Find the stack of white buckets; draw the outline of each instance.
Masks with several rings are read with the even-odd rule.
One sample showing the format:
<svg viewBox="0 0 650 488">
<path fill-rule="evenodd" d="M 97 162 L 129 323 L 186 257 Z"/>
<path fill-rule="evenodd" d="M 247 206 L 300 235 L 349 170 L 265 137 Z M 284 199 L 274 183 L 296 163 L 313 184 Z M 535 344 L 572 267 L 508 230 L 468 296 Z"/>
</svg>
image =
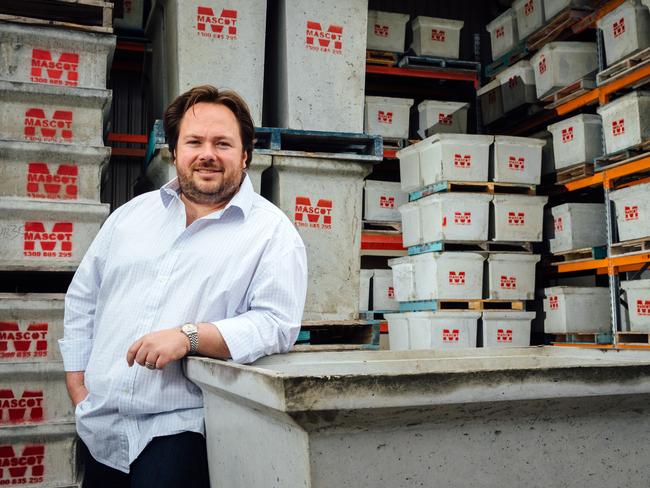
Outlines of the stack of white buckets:
<svg viewBox="0 0 650 488">
<path fill-rule="evenodd" d="M 415 309 L 436 310 L 436 300 L 528 300 L 534 298 L 535 268 L 540 256 L 523 253 L 427 252 L 390 260 L 396 297 L 402 310 Z M 547 197 L 514 194 L 467 193 L 440 192 L 401 206 L 404 247 L 413 247 L 435 242 L 492 241 L 515 243 L 542 241 L 543 208 Z M 402 189 L 410 193 L 440 182 L 487 182 L 489 177 L 497 183 L 536 185 L 540 183 L 543 140 L 529 138 L 457 134 L 437 134 L 398 152 Z M 390 346 L 393 350 L 438 348 L 477 347 L 478 320 L 482 318 L 482 343 L 484 347 L 519 346 L 530 345 L 530 325 L 535 313 L 517 311 L 419 311 L 385 315 L 389 324 Z M 423 302 L 423 307 L 405 302 Z"/>
<path fill-rule="evenodd" d="M 555 169 L 560 170 L 591 161 L 603 154 L 613 154 L 640 144 L 650 138 L 650 92 L 635 91 L 614 100 L 598 109 L 598 115 L 584 114 L 571 117 L 548 127 L 553 137 Z M 544 311 L 546 316 L 544 328 L 546 333 L 608 333 L 611 329 L 611 309 L 608 289 L 603 287 L 557 286 L 545 289 Z M 550 250 L 553 254 L 589 247 L 607 245 L 605 205 L 601 204 L 569 203 L 551 209 L 552 214 Z M 628 0 L 597 22 L 603 34 L 607 64 L 612 65 L 633 54 L 650 46 L 650 10 L 637 0 Z M 650 237 L 650 184 L 639 184 L 611 192 L 610 197 L 614 203 L 619 237 L 621 242 Z M 630 331 L 650 332 L 650 279 L 621 282 L 621 287 L 626 291 Z M 623 323 L 628 322 L 628 317 L 623 317 Z M 602 146 L 603 138 L 605 143 L 604 152 Z"/>
<path fill-rule="evenodd" d="M 115 45 L 115 36 L 33 26 L 4 23 L 0 24 L 0 98 L 2 106 L 0 121 L 0 226 L 0 268 L 4 271 L 74 271 L 109 212 L 109 206 L 100 203 L 100 177 L 102 168 L 110 159 L 110 149 L 103 146 L 104 119 L 110 105 L 111 93 L 106 87 L 106 77 Z M 0 484 L 30 486 L 72 486 L 78 483 L 75 449 L 76 439 L 73 408 L 66 392 L 62 363 L 57 341 L 63 334 L 63 294 L 0 294 Z M 45 284 L 42 275 L 24 275 L 36 289 Z"/>
</svg>

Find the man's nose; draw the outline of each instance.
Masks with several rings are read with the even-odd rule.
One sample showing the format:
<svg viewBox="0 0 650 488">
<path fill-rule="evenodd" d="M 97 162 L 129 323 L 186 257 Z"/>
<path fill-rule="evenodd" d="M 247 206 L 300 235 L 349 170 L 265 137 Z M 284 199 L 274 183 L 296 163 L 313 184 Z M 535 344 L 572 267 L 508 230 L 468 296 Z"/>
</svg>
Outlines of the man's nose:
<svg viewBox="0 0 650 488">
<path fill-rule="evenodd" d="M 202 144 L 200 149 L 199 160 L 205 162 L 214 161 L 216 158 L 216 148 L 212 144 L 206 143 L 207 144 Z"/>
</svg>

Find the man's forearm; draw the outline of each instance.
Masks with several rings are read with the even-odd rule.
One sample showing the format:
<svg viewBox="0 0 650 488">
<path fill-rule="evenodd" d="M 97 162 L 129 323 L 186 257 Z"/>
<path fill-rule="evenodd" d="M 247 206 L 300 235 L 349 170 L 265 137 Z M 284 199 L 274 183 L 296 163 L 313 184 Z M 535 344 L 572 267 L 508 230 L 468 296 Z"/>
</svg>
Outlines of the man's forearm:
<svg viewBox="0 0 650 488">
<path fill-rule="evenodd" d="M 85 385 L 84 380 L 84 371 L 74 371 L 70 372 L 66 372 L 65 374 L 67 390 L 72 402 L 75 406 L 79 403 L 88 395 L 88 391 Z"/>
</svg>

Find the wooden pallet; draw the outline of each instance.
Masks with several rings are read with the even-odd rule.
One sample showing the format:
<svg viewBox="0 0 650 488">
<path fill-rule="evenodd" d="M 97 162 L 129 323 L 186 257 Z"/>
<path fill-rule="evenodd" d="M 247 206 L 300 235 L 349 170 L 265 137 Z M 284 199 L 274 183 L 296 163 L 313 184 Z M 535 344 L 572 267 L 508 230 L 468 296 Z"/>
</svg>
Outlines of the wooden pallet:
<svg viewBox="0 0 650 488">
<path fill-rule="evenodd" d="M 617 62 L 608 68 L 598 73 L 596 77 L 598 87 L 602 86 L 626 75 L 631 72 L 650 64 L 650 46 L 640 51 L 629 56 L 622 60 Z M 635 88 L 647 82 L 647 78 L 639 81 L 630 88 Z"/>
<path fill-rule="evenodd" d="M 113 11 L 113 3 L 100 0 L 23 0 L 19 1 L 0 1 L 0 20 L 4 21 L 43 26 L 49 26 L 102 33 L 112 33 Z"/>
<path fill-rule="evenodd" d="M 506 300 L 476 299 L 474 300 L 433 300 L 406 302 L 400 302 L 400 312 L 434 311 L 441 310 L 462 310 L 481 311 L 485 310 L 506 311 L 521 311 L 525 310 L 525 302 L 521 300 L 510 301 Z"/>
<path fill-rule="evenodd" d="M 454 251 L 483 252 L 494 253 L 532 253 L 532 242 L 513 242 L 491 241 L 438 241 L 419 245 L 408 247 L 408 255 L 414 255 L 423 254 L 431 252 Z"/>
<path fill-rule="evenodd" d="M 409 201 L 415 201 L 430 195 L 443 192 L 468 192 L 498 194 L 516 194 L 535 195 L 536 191 L 536 185 L 532 184 L 516 184 L 493 182 L 467 182 L 443 181 L 425 187 L 425 188 L 415 191 L 409 193 Z"/>
<path fill-rule="evenodd" d="M 650 252 L 650 237 L 643 238 L 630 240 L 612 244 L 610 248 L 611 254 L 613 256 L 617 256 L 631 254 L 636 254 L 641 253 Z"/>
<path fill-rule="evenodd" d="M 599 171 L 643 159 L 650 156 L 650 139 L 641 143 L 617 152 L 606 155 L 595 159 L 595 170 Z"/>
<path fill-rule="evenodd" d="M 592 9 L 586 10 L 569 7 L 554 16 L 551 20 L 546 22 L 544 26 L 533 33 L 526 38 L 527 48 L 529 52 L 535 51 L 540 49 L 546 44 L 552 41 L 560 41 L 570 36 L 574 33 L 574 26 L 591 13 Z"/>
<path fill-rule="evenodd" d="M 380 326 L 378 321 L 358 320 L 347 320 L 343 321 L 303 321 L 297 342 L 293 350 L 305 350 L 305 346 L 328 346 L 325 348 L 343 348 L 347 350 L 352 349 L 378 349 L 379 343 Z"/>
<path fill-rule="evenodd" d="M 428 56 L 416 56 L 409 54 L 402 57 L 397 65 L 401 68 L 430 69 L 440 70 L 441 69 L 445 69 L 465 71 L 475 73 L 480 71 L 480 63 L 472 61 L 454 59 Z"/>
<path fill-rule="evenodd" d="M 612 333 L 564 333 L 562 334 L 552 334 L 552 338 L 550 342 L 555 345 L 605 345 L 612 344 Z"/>
<path fill-rule="evenodd" d="M 544 107 L 548 109 L 553 109 L 579 97 L 582 95 L 591 91 L 597 86 L 594 78 L 589 75 L 584 78 L 552 92 L 542 97 L 541 102 L 547 105 Z"/>
<path fill-rule="evenodd" d="M 645 346 L 650 347 L 650 332 L 617 332 L 617 343 L 622 345 L 623 344 L 628 344 L 641 345 Z"/>
<path fill-rule="evenodd" d="M 263 127 L 255 129 L 255 151 L 261 154 L 280 155 L 293 155 L 306 157 L 339 158 L 343 153 L 348 160 L 369 160 L 378 161 L 383 159 L 383 146 L 381 136 L 355 133 L 297 130 L 292 129 Z"/>
<path fill-rule="evenodd" d="M 366 63 L 368 64 L 391 67 L 396 66 L 399 60 L 400 54 L 395 52 L 389 51 L 372 50 L 368 49 L 366 52 Z"/>
<path fill-rule="evenodd" d="M 552 264 L 563 264 L 600 259 L 607 257 L 607 246 L 598 246 L 596 247 L 589 247 L 568 251 L 553 253 L 553 257 L 558 259 Z"/>
<path fill-rule="evenodd" d="M 557 171 L 556 176 L 556 183 L 561 185 L 580 179 L 590 176 L 594 174 L 594 163 L 584 162 L 586 163 L 580 163 L 567 168 L 562 169 Z"/>
</svg>

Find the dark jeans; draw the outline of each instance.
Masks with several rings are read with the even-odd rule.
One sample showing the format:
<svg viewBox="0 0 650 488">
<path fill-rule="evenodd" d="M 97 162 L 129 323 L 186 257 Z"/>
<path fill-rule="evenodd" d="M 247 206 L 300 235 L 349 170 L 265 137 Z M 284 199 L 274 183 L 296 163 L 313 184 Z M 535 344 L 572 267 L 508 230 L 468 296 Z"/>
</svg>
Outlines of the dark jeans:
<svg viewBox="0 0 650 488">
<path fill-rule="evenodd" d="M 130 466 L 130 473 L 125 473 L 107 466 L 95 460 L 83 445 L 85 468 L 83 488 L 209 488 L 207 455 L 205 438 L 200 434 L 189 432 L 154 438 Z"/>
</svg>

